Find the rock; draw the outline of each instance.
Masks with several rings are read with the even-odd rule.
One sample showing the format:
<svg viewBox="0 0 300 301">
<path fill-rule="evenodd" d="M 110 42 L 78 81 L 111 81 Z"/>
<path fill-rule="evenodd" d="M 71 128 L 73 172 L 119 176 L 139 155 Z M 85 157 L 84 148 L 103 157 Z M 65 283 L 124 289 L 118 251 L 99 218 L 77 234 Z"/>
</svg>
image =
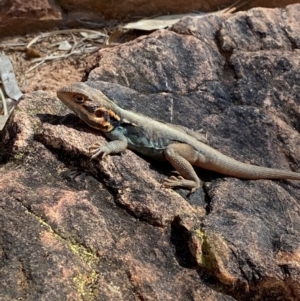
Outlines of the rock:
<svg viewBox="0 0 300 301">
<path fill-rule="evenodd" d="M 285 300 L 296 301 L 300 295 L 299 243 L 300 220 L 299 215 L 300 183 L 296 181 L 240 180 L 197 169 L 205 185 L 190 197 L 184 189 L 172 190 L 160 188 L 161 179 L 172 171 L 170 166 L 141 157 L 129 150 L 120 155 L 90 161 L 88 147 L 95 142 L 105 143 L 105 139 L 95 130 L 89 128 L 74 115 L 65 115 L 67 111 L 59 101 L 45 93 L 37 92 L 26 96 L 15 111 L 1 137 L 0 202 L 1 250 L 0 280 L 4 288 L 2 292 L 4 299 L 45 300 Z M 166 121 L 206 131 L 209 145 L 245 163 L 300 171 L 299 100 L 299 60 L 298 49 L 299 31 L 296 17 L 300 5 L 292 5 L 283 10 L 256 9 L 231 16 L 183 19 L 169 30 L 162 30 L 112 49 L 102 49 L 90 64 L 89 85 L 97 81 L 104 93 L 123 107 Z"/>
<path fill-rule="evenodd" d="M 58 5 L 52 1 L 43 0 L 35 1 L 7 0 L 9 1 L 1 1 L 0 6 L 0 37 L 6 37 L 11 35 L 22 34 L 33 32 L 39 30 L 39 31 L 62 25 L 62 19 L 61 10 Z"/>
<path fill-rule="evenodd" d="M 132 0 L 113 2 L 105 1 L 79 0 L 61 0 L 57 2 L 48 0 L 30 1 L 10 0 L 0 2 L 0 37 L 6 37 L 10 35 L 23 34 L 46 30 L 50 30 L 56 27 L 69 28 L 75 27 L 100 28 L 107 26 L 116 25 L 118 21 L 130 20 L 138 18 L 143 18 L 161 15 L 189 13 L 194 11 L 207 12 L 215 11 L 228 6 L 235 2 L 230 0 L 200 1 L 169 1 L 164 1 L 154 0 L 150 2 L 143 0 Z M 241 9 L 248 9 L 256 6 L 273 7 L 283 7 L 289 4 L 298 2 L 294 0 L 274 0 L 264 1 L 259 0 L 255 1 L 246 2 Z"/>
</svg>

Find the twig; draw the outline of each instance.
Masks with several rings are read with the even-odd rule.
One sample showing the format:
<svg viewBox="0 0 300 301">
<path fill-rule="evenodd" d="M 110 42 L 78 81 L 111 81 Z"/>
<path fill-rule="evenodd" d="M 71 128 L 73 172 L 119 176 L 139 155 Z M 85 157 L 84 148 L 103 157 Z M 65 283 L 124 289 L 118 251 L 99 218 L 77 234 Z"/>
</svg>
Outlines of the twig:
<svg viewBox="0 0 300 301">
<path fill-rule="evenodd" d="M 34 38 L 27 44 L 26 48 L 29 48 L 35 43 L 41 39 L 47 37 L 54 35 L 61 34 L 81 32 L 85 32 L 93 34 L 98 34 L 96 35 L 107 37 L 107 35 L 103 33 L 97 31 L 86 29 L 71 29 L 67 30 L 61 30 L 44 33 Z"/>
<path fill-rule="evenodd" d="M 235 12 L 235 11 L 248 3 L 248 1 L 243 1 L 239 0 L 235 2 L 234 3 L 227 7 L 222 10 L 218 11 L 218 13 L 220 12 L 222 14 Z"/>
<path fill-rule="evenodd" d="M 97 51 L 99 48 L 94 49 L 90 51 L 84 52 L 86 51 L 76 51 L 76 49 L 80 47 L 84 41 L 89 40 L 93 40 L 92 35 L 96 37 L 102 36 L 107 37 L 107 35 L 99 32 L 97 31 L 85 29 L 71 29 L 69 30 L 65 30 L 55 31 L 47 33 L 44 33 L 36 37 L 29 42 L 26 47 L 27 49 L 29 48 L 35 43 L 41 39 L 47 37 L 57 34 L 64 34 L 69 33 L 72 35 L 73 41 L 73 45 L 69 53 L 68 53 L 61 55 L 52 55 L 44 57 L 33 59 L 32 62 L 37 64 L 33 66 L 26 71 L 26 73 L 30 72 L 45 62 L 48 61 L 59 59 L 66 58 L 72 55 L 75 55 L 85 53 L 91 53 Z M 87 32 L 92 34 L 90 36 L 81 38 L 79 41 L 76 41 L 76 37 L 72 34 L 78 32 Z M 84 49 L 87 50 L 87 48 Z"/>
</svg>

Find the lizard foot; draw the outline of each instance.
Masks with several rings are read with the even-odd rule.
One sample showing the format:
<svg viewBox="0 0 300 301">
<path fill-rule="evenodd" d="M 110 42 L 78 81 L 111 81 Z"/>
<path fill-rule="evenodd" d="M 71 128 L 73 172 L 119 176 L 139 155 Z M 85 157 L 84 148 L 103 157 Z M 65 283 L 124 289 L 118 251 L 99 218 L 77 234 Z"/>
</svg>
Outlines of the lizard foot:
<svg viewBox="0 0 300 301">
<path fill-rule="evenodd" d="M 109 152 L 104 144 L 104 146 L 102 146 L 98 143 L 96 143 L 89 147 L 89 153 L 92 154 L 91 159 L 91 160 L 99 156 L 102 158 L 103 158 L 109 154 Z"/>
<path fill-rule="evenodd" d="M 170 176 L 169 178 L 165 178 L 162 184 L 162 186 L 167 188 L 176 187 L 183 187 L 189 189 L 191 193 L 195 192 L 199 187 L 200 189 L 200 182 L 198 183 L 192 180 L 188 180 L 184 178 L 181 176 Z"/>
<path fill-rule="evenodd" d="M 195 138 L 199 141 L 205 144 L 208 144 L 207 135 L 207 133 L 202 129 L 197 130 L 199 131 L 195 131 L 191 129 L 187 129 L 186 132 L 189 135 Z"/>
</svg>

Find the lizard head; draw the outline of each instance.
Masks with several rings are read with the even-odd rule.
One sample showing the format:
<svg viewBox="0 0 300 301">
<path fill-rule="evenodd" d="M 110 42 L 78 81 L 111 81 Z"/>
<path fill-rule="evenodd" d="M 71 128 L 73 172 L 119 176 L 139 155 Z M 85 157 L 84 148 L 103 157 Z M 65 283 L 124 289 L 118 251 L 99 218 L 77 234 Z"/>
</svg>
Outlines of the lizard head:
<svg viewBox="0 0 300 301">
<path fill-rule="evenodd" d="M 108 132 L 114 129 L 115 125 L 121 119 L 113 109 L 115 106 L 100 90 L 94 89 L 81 82 L 78 82 L 61 88 L 57 91 L 57 95 L 60 100 L 71 110 L 85 122 L 90 126 L 104 132 Z"/>
</svg>

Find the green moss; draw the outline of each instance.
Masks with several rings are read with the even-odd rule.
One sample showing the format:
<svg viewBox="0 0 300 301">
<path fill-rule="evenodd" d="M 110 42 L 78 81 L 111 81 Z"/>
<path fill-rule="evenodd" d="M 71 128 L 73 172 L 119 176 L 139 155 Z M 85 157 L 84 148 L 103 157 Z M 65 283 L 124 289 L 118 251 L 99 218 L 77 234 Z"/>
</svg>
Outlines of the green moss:
<svg viewBox="0 0 300 301">
<path fill-rule="evenodd" d="M 79 274 L 79 275 L 73 278 L 73 281 L 76 286 L 78 291 L 81 296 L 85 296 L 87 294 L 86 289 L 86 279 L 87 279 L 86 275 Z"/>
<path fill-rule="evenodd" d="M 96 271 L 97 270 L 92 269 L 91 272 L 87 273 L 79 274 L 75 277 L 74 276 L 73 281 L 77 288 L 78 292 L 83 298 L 83 300 L 91 300 L 92 296 L 94 295 L 93 292 L 93 287 L 97 280 L 99 275 Z M 89 250 L 85 247 L 81 245 L 68 242 L 70 247 L 70 249 L 73 253 L 81 258 L 83 262 L 85 262 L 88 266 L 92 268 L 93 265 L 97 263 L 99 259 L 96 254 Z"/>
<path fill-rule="evenodd" d="M 24 152 L 20 152 L 15 155 L 14 156 L 12 160 L 17 161 L 21 161 L 23 158 L 25 154 Z"/>
<path fill-rule="evenodd" d="M 94 269 L 90 274 L 86 275 L 87 274 L 80 274 L 72 279 L 77 288 L 78 292 L 83 298 L 83 300 L 89 300 L 94 296 L 92 286 L 93 288 L 94 283 L 96 283 L 98 276 L 97 272 Z"/>
<path fill-rule="evenodd" d="M 199 252 L 196 254 L 196 259 L 199 265 L 200 266 L 206 269 L 210 270 L 214 270 L 218 267 L 217 262 L 215 254 L 216 251 L 214 247 L 214 243 L 211 243 L 210 239 L 204 232 L 199 229 L 193 233 L 197 238 L 200 242 L 201 248 L 201 252 L 197 251 Z"/>
<path fill-rule="evenodd" d="M 83 246 L 78 244 L 71 244 L 69 241 L 71 251 L 75 254 L 79 256 L 83 261 L 91 267 L 94 263 L 98 261 L 98 259 L 97 255 Z"/>
</svg>

